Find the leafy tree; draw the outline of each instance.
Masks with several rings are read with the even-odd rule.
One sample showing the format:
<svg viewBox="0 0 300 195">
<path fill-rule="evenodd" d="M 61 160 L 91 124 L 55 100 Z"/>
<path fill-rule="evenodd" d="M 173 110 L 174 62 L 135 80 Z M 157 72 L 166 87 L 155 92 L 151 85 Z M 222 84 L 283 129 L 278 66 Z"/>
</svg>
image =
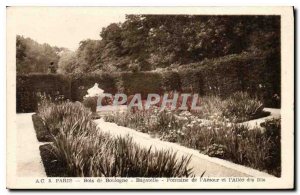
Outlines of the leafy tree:
<svg viewBox="0 0 300 195">
<path fill-rule="evenodd" d="M 78 66 L 79 66 L 77 57 L 75 52 L 70 51 L 66 51 L 62 53 L 61 54 L 60 59 L 58 63 L 58 73 L 70 73 L 68 74 L 74 73 L 78 71 Z"/>
<path fill-rule="evenodd" d="M 17 35 L 16 40 L 16 61 L 17 73 L 25 73 L 36 72 L 47 73 L 50 65 L 51 64 L 56 67 L 59 59 L 59 55 L 58 54 L 63 48 L 52 47 L 48 44 L 44 43 L 45 44 L 40 44 L 33 40 L 29 38 L 25 38 L 22 36 Z"/>
<path fill-rule="evenodd" d="M 102 38 L 103 48 L 101 58 L 105 64 L 109 64 L 116 67 L 120 70 L 129 70 L 134 65 L 139 64 L 141 70 L 150 70 L 158 68 L 197 62 L 207 59 L 233 54 L 237 54 L 246 51 L 256 52 L 261 50 L 266 51 L 276 48 L 280 50 L 279 38 L 280 36 L 280 18 L 276 16 L 211 16 L 189 15 L 127 15 L 124 23 L 112 24 L 102 30 L 100 34 Z"/>
<path fill-rule="evenodd" d="M 17 37 L 17 66 L 18 72 L 30 72 L 34 71 L 45 72 L 49 63 L 53 61 L 56 65 L 58 61 L 59 70 L 66 73 L 87 72 L 96 72 L 103 71 L 107 72 L 122 71 L 153 70 L 163 68 L 171 68 L 183 66 L 202 66 L 199 62 L 233 54 L 271 52 L 273 57 L 270 63 L 277 64 L 276 61 L 280 61 L 280 17 L 276 16 L 214 16 L 192 15 L 127 15 L 124 23 L 113 23 L 102 29 L 99 40 L 91 40 L 89 39 L 81 41 L 78 49 L 74 52 L 61 52 L 66 50 L 59 48 L 53 48 L 46 44 L 41 45 L 31 40 L 21 37 Z"/>
</svg>

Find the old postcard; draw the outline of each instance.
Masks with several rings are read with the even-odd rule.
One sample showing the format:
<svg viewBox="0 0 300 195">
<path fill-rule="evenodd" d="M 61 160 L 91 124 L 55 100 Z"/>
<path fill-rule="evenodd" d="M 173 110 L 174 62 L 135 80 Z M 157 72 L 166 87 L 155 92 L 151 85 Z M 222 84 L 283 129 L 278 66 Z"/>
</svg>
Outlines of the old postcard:
<svg viewBox="0 0 300 195">
<path fill-rule="evenodd" d="M 294 7 L 7 7 L 7 188 L 12 189 L 294 189 Z"/>
</svg>

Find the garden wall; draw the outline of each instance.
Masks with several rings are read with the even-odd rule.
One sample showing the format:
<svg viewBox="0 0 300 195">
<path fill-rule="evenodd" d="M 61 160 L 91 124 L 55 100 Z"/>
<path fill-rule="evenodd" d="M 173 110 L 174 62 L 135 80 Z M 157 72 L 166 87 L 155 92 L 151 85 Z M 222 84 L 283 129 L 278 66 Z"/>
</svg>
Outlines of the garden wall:
<svg viewBox="0 0 300 195">
<path fill-rule="evenodd" d="M 97 83 L 105 92 L 110 93 L 123 92 L 129 95 L 140 93 L 144 96 L 148 93 L 157 93 L 161 94 L 165 91 L 174 90 L 185 92 L 194 92 L 203 95 L 217 95 L 225 97 L 237 91 L 247 91 L 250 95 L 258 97 L 263 100 L 267 107 L 280 107 L 280 99 L 273 96 L 276 94 L 280 97 L 280 59 L 276 58 L 274 54 L 260 55 L 255 55 L 246 53 L 237 55 L 231 55 L 212 60 L 205 60 L 200 63 L 193 64 L 194 69 L 181 67 L 178 71 L 150 72 L 138 72 L 134 73 L 130 72 L 114 73 L 110 74 L 106 73 L 98 74 L 77 74 L 70 77 L 56 74 L 41 74 L 17 75 L 17 112 L 33 112 L 36 108 L 37 103 L 36 92 L 45 92 L 51 95 L 61 94 L 74 101 L 81 101 L 87 90 Z M 185 67 L 191 67 L 190 65 Z"/>
</svg>

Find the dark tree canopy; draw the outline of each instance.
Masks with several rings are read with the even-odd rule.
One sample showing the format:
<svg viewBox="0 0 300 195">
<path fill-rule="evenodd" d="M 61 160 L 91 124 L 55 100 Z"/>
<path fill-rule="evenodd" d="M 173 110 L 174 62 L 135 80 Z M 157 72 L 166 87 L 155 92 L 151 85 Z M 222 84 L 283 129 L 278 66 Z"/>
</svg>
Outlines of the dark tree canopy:
<svg viewBox="0 0 300 195">
<path fill-rule="evenodd" d="M 52 66 L 53 68 L 57 68 L 57 64 L 59 60 L 59 53 L 65 48 L 52 47 L 48 44 L 44 43 L 45 44 L 40 44 L 33 40 L 29 38 L 25 38 L 22 36 L 17 35 L 16 40 L 16 61 L 17 73 L 25 73 L 36 72 L 45 73 L 49 72 L 49 67 Z"/>
<path fill-rule="evenodd" d="M 258 52 L 273 52 L 277 57 L 280 56 L 280 16 L 215 16 L 193 15 L 127 15 L 126 20 L 122 23 L 113 23 L 101 30 L 99 40 L 84 40 L 80 42 L 80 46 L 76 52 L 63 52 L 58 64 L 60 71 L 67 73 L 85 72 L 143 70 L 154 70 L 158 68 L 176 67 L 233 54 L 239 54 L 245 52 L 253 53 Z M 29 45 L 29 40 L 19 37 L 17 40 L 17 64 L 20 70 L 26 65 L 28 71 L 43 71 L 41 67 L 46 63 L 46 59 L 39 61 L 34 59 L 34 54 L 42 55 L 43 52 L 47 52 L 46 56 L 52 59 L 51 61 L 58 62 L 58 58 L 52 51 L 50 46 L 43 45 L 35 48 L 40 51 L 33 52 Z M 26 64 L 30 62 L 30 66 Z"/>
</svg>

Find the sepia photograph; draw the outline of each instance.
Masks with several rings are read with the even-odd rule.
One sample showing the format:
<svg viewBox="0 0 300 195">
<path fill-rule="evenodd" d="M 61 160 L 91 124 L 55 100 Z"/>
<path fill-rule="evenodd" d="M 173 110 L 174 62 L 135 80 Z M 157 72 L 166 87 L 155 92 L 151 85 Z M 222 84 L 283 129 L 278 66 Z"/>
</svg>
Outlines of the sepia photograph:
<svg viewBox="0 0 300 195">
<path fill-rule="evenodd" d="M 293 7 L 110 7 L 13 7 L 6 7 L 7 18 L 7 188 L 12 189 L 199 189 L 292 189 L 294 185 L 294 32 Z"/>
</svg>

